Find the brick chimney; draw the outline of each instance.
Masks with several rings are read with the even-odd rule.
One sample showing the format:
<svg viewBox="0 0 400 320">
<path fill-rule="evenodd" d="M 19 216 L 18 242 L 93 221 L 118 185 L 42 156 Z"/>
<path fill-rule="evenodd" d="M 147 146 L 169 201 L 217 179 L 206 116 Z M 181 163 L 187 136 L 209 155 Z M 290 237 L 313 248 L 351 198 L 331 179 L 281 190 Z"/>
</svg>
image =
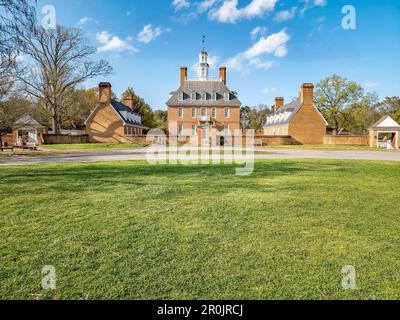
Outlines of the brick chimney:
<svg viewBox="0 0 400 320">
<path fill-rule="evenodd" d="M 226 85 L 227 77 L 226 67 L 225 66 L 221 66 L 219 69 L 219 77 L 222 82 Z"/>
<path fill-rule="evenodd" d="M 108 82 L 101 82 L 99 85 L 99 102 L 102 103 L 110 103 L 111 101 L 111 84 Z"/>
<path fill-rule="evenodd" d="M 304 105 L 313 106 L 314 102 L 314 84 L 312 83 L 303 83 L 301 87 L 301 103 Z"/>
<path fill-rule="evenodd" d="M 186 66 L 182 66 L 180 69 L 180 85 L 183 85 L 187 80 L 187 68 Z"/>
<path fill-rule="evenodd" d="M 284 98 L 282 97 L 276 97 L 275 100 L 274 108 L 274 112 L 276 113 L 278 112 L 280 108 L 284 106 Z"/>
<path fill-rule="evenodd" d="M 133 96 L 130 94 L 128 95 L 123 99 L 122 103 L 127 106 L 132 110 L 133 110 Z"/>
</svg>

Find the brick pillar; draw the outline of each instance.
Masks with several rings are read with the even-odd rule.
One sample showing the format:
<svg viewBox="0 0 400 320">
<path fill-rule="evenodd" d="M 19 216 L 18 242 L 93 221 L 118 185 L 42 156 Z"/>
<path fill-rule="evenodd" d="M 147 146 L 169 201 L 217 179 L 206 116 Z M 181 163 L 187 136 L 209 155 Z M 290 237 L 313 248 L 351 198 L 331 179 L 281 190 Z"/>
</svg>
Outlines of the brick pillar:
<svg viewBox="0 0 400 320">
<path fill-rule="evenodd" d="M 221 66 L 219 69 L 219 77 L 222 82 L 226 85 L 227 81 L 227 73 L 226 68 L 225 66 Z"/>
<path fill-rule="evenodd" d="M 276 113 L 278 112 L 280 108 L 284 106 L 284 98 L 282 97 L 276 97 L 275 100 L 274 108 L 274 112 Z"/>
<path fill-rule="evenodd" d="M 311 83 L 303 83 L 301 87 L 301 102 L 304 106 L 305 105 L 313 106 L 314 102 L 314 85 Z"/>
<path fill-rule="evenodd" d="M 108 82 L 101 82 L 99 85 L 99 102 L 102 103 L 110 103 L 111 101 L 111 84 Z"/>
<path fill-rule="evenodd" d="M 187 67 L 183 66 L 180 69 L 180 85 L 183 85 L 187 80 Z"/>
<path fill-rule="evenodd" d="M 132 110 L 133 110 L 133 99 L 132 95 L 129 95 L 125 97 L 122 103 L 127 106 Z"/>
</svg>

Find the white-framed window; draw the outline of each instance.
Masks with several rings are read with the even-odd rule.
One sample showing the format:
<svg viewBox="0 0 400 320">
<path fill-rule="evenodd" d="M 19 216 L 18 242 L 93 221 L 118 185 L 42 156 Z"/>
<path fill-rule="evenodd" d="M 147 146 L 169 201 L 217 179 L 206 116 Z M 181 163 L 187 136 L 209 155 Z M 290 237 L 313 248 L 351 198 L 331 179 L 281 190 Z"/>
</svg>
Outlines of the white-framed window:
<svg viewBox="0 0 400 320">
<path fill-rule="evenodd" d="M 197 99 L 196 100 L 197 96 L 196 92 L 193 91 L 191 94 L 191 99 L 192 101 L 196 101 Z"/>
<path fill-rule="evenodd" d="M 224 134 L 225 136 L 229 136 L 230 134 L 230 129 L 229 125 L 225 125 L 224 128 Z"/>
<path fill-rule="evenodd" d="M 178 125 L 178 134 L 179 136 L 183 136 L 183 125 L 179 124 L 181 125 Z"/>
<path fill-rule="evenodd" d="M 230 109 L 229 108 L 225 108 L 224 111 L 224 117 L 226 118 L 230 118 Z"/>
<path fill-rule="evenodd" d="M 179 92 L 178 95 L 178 101 L 183 101 L 184 94 L 182 93 L 184 92 Z"/>
<path fill-rule="evenodd" d="M 192 125 L 192 136 L 196 136 L 196 125 Z"/>
<path fill-rule="evenodd" d="M 202 107 L 201 110 L 201 117 L 203 117 L 207 116 L 207 109 L 204 107 Z"/>
<path fill-rule="evenodd" d="M 224 95 L 224 100 L 226 101 L 230 101 L 230 93 L 229 92 L 225 92 Z"/>
<path fill-rule="evenodd" d="M 196 118 L 196 109 L 197 108 L 193 107 L 191 109 L 191 114 L 192 118 Z"/>
<path fill-rule="evenodd" d="M 212 96 L 212 100 L 215 101 L 217 101 L 217 94 L 214 90 L 211 95 Z"/>
<path fill-rule="evenodd" d="M 180 114 L 178 114 L 179 118 L 183 118 L 183 107 L 181 107 L 179 108 L 179 112 L 178 113 Z"/>
<path fill-rule="evenodd" d="M 205 93 L 204 90 L 201 94 L 201 99 L 202 101 L 206 101 L 207 99 L 206 91 Z"/>
<path fill-rule="evenodd" d="M 216 107 L 213 107 L 212 110 L 212 118 L 215 119 L 216 119 Z"/>
</svg>

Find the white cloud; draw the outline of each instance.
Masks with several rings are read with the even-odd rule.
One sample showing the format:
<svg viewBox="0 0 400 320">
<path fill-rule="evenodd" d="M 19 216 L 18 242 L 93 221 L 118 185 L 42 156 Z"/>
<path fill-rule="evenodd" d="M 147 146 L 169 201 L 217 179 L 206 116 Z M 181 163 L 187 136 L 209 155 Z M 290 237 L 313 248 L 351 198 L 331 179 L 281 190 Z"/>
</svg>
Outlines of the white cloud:
<svg viewBox="0 0 400 320">
<path fill-rule="evenodd" d="M 293 7 L 289 10 L 283 10 L 275 14 L 275 20 L 279 22 L 286 21 L 291 19 L 295 16 L 297 9 L 297 7 Z"/>
<path fill-rule="evenodd" d="M 186 0 L 174 0 L 172 4 L 174 6 L 175 10 L 176 11 L 177 11 L 188 8 L 190 7 L 190 3 Z"/>
<path fill-rule="evenodd" d="M 271 68 L 273 66 L 274 62 L 274 61 L 271 60 L 265 61 L 260 60 L 262 59 L 256 58 L 249 61 L 249 64 L 257 68 L 258 69 L 262 69 L 267 70 Z"/>
<path fill-rule="evenodd" d="M 380 83 L 378 82 L 369 81 L 365 83 L 365 85 L 364 83 L 362 87 L 366 89 L 372 89 L 380 86 Z"/>
<path fill-rule="evenodd" d="M 224 23 L 236 23 L 237 21 L 245 18 L 250 19 L 256 17 L 261 17 L 267 12 L 273 11 L 278 0 L 252 0 L 246 7 L 242 8 L 238 8 L 238 0 L 224 0 L 223 4 L 218 8 L 212 9 L 209 13 L 209 19 L 218 21 Z"/>
<path fill-rule="evenodd" d="M 152 41 L 153 41 L 163 33 L 165 32 L 169 32 L 171 30 L 169 29 L 165 29 L 165 30 L 160 27 L 157 27 L 153 28 L 151 24 L 147 24 L 149 25 L 144 26 L 143 30 L 139 33 L 137 37 L 138 41 L 142 42 L 146 44 Z"/>
<path fill-rule="evenodd" d="M 214 55 L 215 56 L 211 55 L 208 58 L 208 62 L 210 66 L 211 69 L 215 69 L 220 59 L 219 57 Z"/>
<path fill-rule="evenodd" d="M 226 63 L 224 64 L 226 65 L 228 69 L 232 69 L 234 70 L 241 71 L 243 68 L 243 61 L 241 57 L 239 56 L 238 56 L 228 59 Z"/>
<path fill-rule="evenodd" d="M 263 93 L 275 93 L 277 90 L 278 89 L 274 87 L 270 88 L 266 87 L 268 88 L 263 89 Z"/>
<path fill-rule="evenodd" d="M 256 39 L 258 36 L 262 36 L 266 33 L 267 29 L 266 27 L 262 27 L 258 26 L 260 27 L 255 27 L 251 32 L 250 34 L 252 39 Z"/>
<path fill-rule="evenodd" d="M 85 18 L 81 18 L 77 24 L 77 27 L 81 27 L 86 24 L 95 21 L 92 18 L 88 17 L 83 17 Z"/>
<path fill-rule="evenodd" d="M 327 0 L 300 0 L 300 2 L 304 3 L 304 5 L 302 9 L 300 11 L 301 15 L 304 15 L 306 11 L 310 10 L 311 9 L 316 6 L 322 7 L 327 5 Z"/>
<path fill-rule="evenodd" d="M 267 37 L 262 37 L 251 47 L 245 51 L 240 53 L 233 57 L 229 59 L 226 63 L 227 67 L 238 71 L 242 71 L 246 65 L 254 67 L 258 69 L 262 69 L 267 70 L 271 68 L 275 62 L 271 59 L 264 61 L 261 58 L 266 55 L 273 55 L 276 57 L 281 58 L 287 55 L 288 51 L 287 50 L 286 45 L 290 38 L 284 29 L 279 32 L 271 35 Z"/>
<path fill-rule="evenodd" d="M 261 37 L 259 41 L 257 42 L 250 48 L 243 53 L 244 58 L 251 59 L 256 57 L 267 53 L 269 54 L 273 53 L 278 57 L 282 57 L 286 55 L 287 51 L 286 48 L 286 44 L 290 38 L 284 29 L 279 32 L 271 35 L 267 37 Z"/>
<path fill-rule="evenodd" d="M 96 37 L 97 41 L 102 45 L 96 50 L 99 52 L 120 52 L 137 53 L 138 49 L 133 46 L 126 41 L 121 39 L 117 36 L 113 36 L 106 31 L 101 31 L 103 32 L 97 33 Z"/>
<path fill-rule="evenodd" d="M 317 6 L 325 6 L 327 4 L 327 0 L 314 0 L 314 5 Z"/>
<path fill-rule="evenodd" d="M 197 3 L 197 9 L 199 13 L 203 13 L 203 12 L 207 11 L 216 4 L 218 0 L 204 0 L 201 2 Z"/>
</svg>

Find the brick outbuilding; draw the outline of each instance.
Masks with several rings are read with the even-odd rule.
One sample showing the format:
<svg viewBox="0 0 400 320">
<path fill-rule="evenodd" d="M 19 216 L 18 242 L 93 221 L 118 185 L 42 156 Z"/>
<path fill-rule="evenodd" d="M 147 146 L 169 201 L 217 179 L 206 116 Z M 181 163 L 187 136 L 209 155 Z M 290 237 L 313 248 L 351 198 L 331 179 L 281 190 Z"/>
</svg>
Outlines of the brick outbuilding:
<svg viewBox="0 0 400 320">
<path fill-rule="evenodd" d="M 268 117 L 264 127 L 264 134 L 268 136 L 290 136 L 301 144 L 323 144 L 324 136 L 325 136 L 328 123 L 327 122 L 314 104 L 314 85 L 311 83 L 306 83 L 301 86 L 301 95 L 300 100 L 296 100 L 288 104 L 284 105 L 284 99 L 278 96 L 275 100 L 275 107 L 274 114 Z"/>
<path fill-rule="evenodd" d="M 86 132 L 89 136 L 89 140 L 92 142 L 113 143 L 120 143 L 132 141 L 133 137 L 143 135 L 145 127 L 142 124 L 140 114 L 134 111 L 133 98 L 129 97 L 120 103 L 112 98 L 111 84 L 107 82 L 103 82 L 99 84 L 99 103 L 85 122 L 86 128 Z"/>
</svg>

